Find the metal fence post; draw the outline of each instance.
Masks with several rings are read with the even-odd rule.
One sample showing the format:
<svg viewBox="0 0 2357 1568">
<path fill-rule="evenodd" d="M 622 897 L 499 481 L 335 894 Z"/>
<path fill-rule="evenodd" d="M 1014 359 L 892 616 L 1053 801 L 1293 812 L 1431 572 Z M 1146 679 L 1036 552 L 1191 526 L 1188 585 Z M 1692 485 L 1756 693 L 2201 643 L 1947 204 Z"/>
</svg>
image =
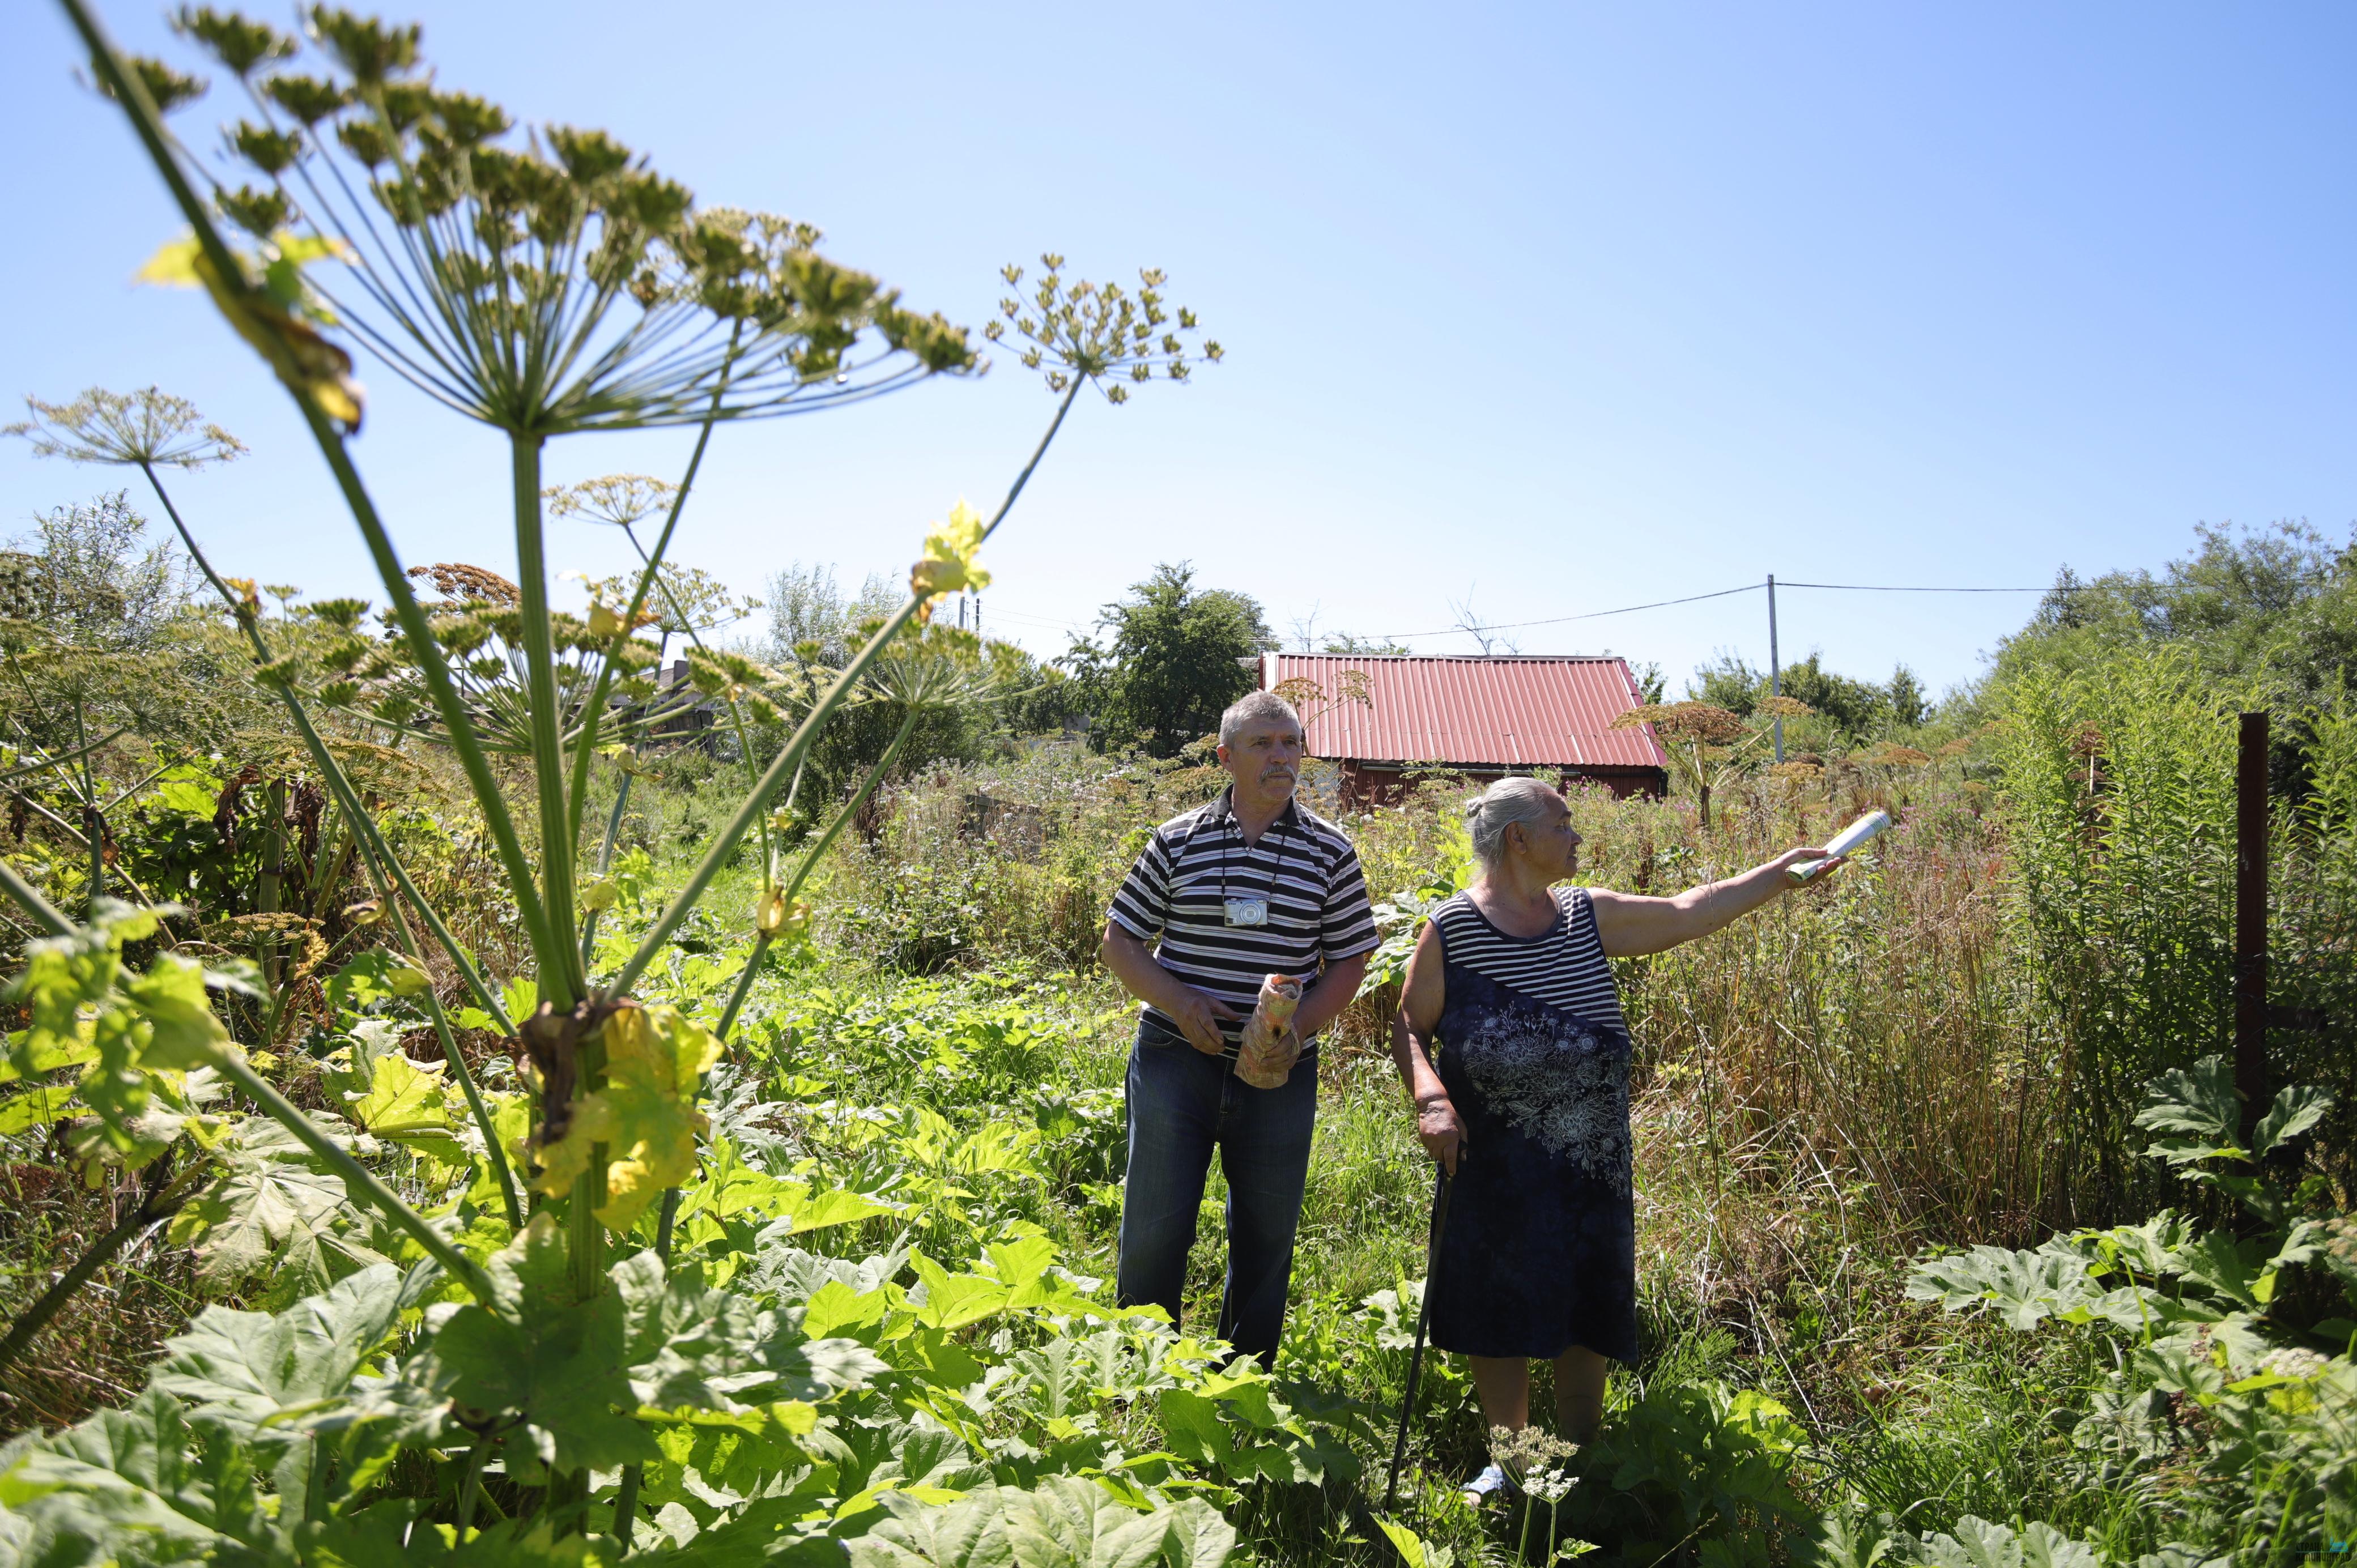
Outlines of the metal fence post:
<svg viewBox="0 0 2357 1568">
<path fill-rule="evenodd" d="M 2234 1079 L 2243 1099 L 2243 1133 L 2246 1143 L 2266 1106 L 2268 1094 L 2266 1037 L 2267 1026 L 2268 758 L 2269 716 L 2265 711 L 2241 714 L 2238 738 L 2234 950 Z"/>
</svg>

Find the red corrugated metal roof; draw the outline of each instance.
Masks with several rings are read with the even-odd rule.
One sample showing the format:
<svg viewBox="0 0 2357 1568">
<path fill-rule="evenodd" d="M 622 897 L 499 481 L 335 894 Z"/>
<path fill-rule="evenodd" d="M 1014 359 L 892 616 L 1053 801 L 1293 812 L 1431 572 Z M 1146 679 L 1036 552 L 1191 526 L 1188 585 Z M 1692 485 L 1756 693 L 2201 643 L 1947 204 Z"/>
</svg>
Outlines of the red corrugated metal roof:
<svg viewBox="0 0 2357 1568">
<path fill-rule="evenodd" d="M 1360 671 L 1365 678 L 1373 701 L 1312 703 L 1305 723 L 1311 755 L 1339 760 L 1451 763 L 1464 766 L 1663 768 L 1667 762 L 1648 727 L 1612 729 L 1612 718 L 1643 703 L 1625 660 L 1618 657 L 1397 657 L 1268 653 L 1261 657 L 1261 683 L 1265 689 L 1302 678 L 1334 694 L 1343 671 Z"/>
</svg>

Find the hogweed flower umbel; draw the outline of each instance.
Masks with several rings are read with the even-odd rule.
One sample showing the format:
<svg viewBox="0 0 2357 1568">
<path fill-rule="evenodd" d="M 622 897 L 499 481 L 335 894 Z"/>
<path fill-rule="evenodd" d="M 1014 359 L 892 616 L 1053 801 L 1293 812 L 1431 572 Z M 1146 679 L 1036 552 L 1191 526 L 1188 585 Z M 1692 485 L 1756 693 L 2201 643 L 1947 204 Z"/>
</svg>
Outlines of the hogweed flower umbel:
<svg viewBox="0 0 2357 1568">
<path fill-rule="evenodd" d="M 521 436 L 794 413 L 871 395 L 934 372 L 971 371 L 976 362 L 961 328 L 905 309 L 893 291 L 819 254 L 817 229 L 771 215 L 696 207 L 691 193 L 603 132 L 549 124 L 519 136 L 513 116 L 483 98 L 443 91 L 419 59 L 420 31 L 315 5 L 303 13 L 313 70 L 295 70 L 302 42 L 231 12 L 183 7 L 175 22 L 243 86 L 253 115 L 224 129 L 224 151 L 257 177 L 233 190 L 184 153 L 184 168 L 210 186 L 213 205 L 232 222 L 283 250 L 285 231 L 336 249 L 348 270 L 311 285 L 361 340 L 406 380 L 452 408 Z"/>
<path fill-rule="evenodd" d="M 69 403 L 56 404 L 28 395 L 25 401 L 32 418 L 0 428 L 0 434 L 27 439 L 38 456 L 124 466 L 195 469 L 245 456 L 248 448 L 222 427 L 204 420 L 193 403 L 152 386 L 124 395 L 92 387 Z"/>
<path fill-rule="evenodd" d="M 1063 279 L 1064 257 L 1049 252 L 1040 258 L 1045 270 L 1028 301 L 1011 296 L 1000 300 L 1001 320 L 986 324 L 984 337 L 995 343 L 1002 341 L 1008 327 L 1030 344 L 1017 356 L 1027 370 L 1044 371 L 1047 390 L 1059 394 L 1083 382 L 1097 382 L 1109 403 L 1124 403 L 1129 394 L 1122 381 L 1145 383 L 1159 370 L 1166 379 L 1182 382 L 1192 373 L 1183 336 L 1199 328 L 1194 312 L 1178 307 L 1175 328 L 1160 290 L 1167 278 L 1160 269 L 1141 269 L 1141 287 L 1133 295 L 1117 285 Z M 1215 363 L 1224 356 L 1222 347 L 1213 339 L 1200 346 L 1201 359 Z M 1001 273 L 1010 288 L 1021 285 L 1026 269 L 1010 263 Z"/>
</svg>

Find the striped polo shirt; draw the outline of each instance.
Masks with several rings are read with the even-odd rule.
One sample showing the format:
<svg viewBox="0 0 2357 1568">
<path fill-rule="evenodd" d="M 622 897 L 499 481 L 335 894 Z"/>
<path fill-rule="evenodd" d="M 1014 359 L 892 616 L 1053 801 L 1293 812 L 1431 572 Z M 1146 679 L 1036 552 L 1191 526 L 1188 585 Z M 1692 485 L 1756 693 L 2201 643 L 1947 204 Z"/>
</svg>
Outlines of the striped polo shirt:
<svg viewBox="0 0 2357 1568">
<path fill-rule="evenodd" d="M 1530 938 L 1512 937 L 1494 925 L 1468 895 L 1460 892 L 1442 903 L 1431 916 L 1441 935 L 1445 960 L 1537 1001 L 1627 1030 L 1616 982 L 1601 943 L 1590 895 L 1584 887 L 1564 887 L 1554 890 L 1560 916 L 1547 930 Z"/>
<path fill-rule="evenodd" d="M 1326 964 L 1371 951 L 1379 942 L 1355 848 L 1338 827 L 1291 801 L 1253 846 L 1245 843 L 1228 793 L 1217 800 L 1158 826 L 1113 901 L 1109 918 L 1142 941 L 1156 942 L 1155 959 L 1177 976 L 1237 1010 L 1239 1021 L 1221 1025 L 1231 1059 L 1238 1053 L 1243 1018 L 1250 1015 L 1265 975 L 1277 972 L 1310 983 Z M 1257 928 L 1226 924 L 1227 898 L 1266 898 L 1267 923 Z M 1175 1035 L 1176 1022 L 1149 1004 L 1144 1015 Z"/>
</svg>

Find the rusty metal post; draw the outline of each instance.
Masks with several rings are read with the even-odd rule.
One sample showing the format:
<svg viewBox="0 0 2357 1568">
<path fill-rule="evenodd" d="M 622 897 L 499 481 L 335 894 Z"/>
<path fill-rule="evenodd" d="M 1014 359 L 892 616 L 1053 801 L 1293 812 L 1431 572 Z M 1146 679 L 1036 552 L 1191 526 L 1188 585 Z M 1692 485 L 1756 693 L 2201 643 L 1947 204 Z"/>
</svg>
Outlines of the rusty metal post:
<svg viewBox="0 0 2357 1568">
<path fill-rule="evenodd" d="M 2267 1023 L 2268 746 L 2269 717 L 2264 711 L 2240 714 L 2237 786 L 2234 959 L 2234 1080 L 2244 1099 L 2243 1133 L 2246 1141 L 2266 1107 L 2268 1093 L 2266 1041 Z"/>
</svg>

